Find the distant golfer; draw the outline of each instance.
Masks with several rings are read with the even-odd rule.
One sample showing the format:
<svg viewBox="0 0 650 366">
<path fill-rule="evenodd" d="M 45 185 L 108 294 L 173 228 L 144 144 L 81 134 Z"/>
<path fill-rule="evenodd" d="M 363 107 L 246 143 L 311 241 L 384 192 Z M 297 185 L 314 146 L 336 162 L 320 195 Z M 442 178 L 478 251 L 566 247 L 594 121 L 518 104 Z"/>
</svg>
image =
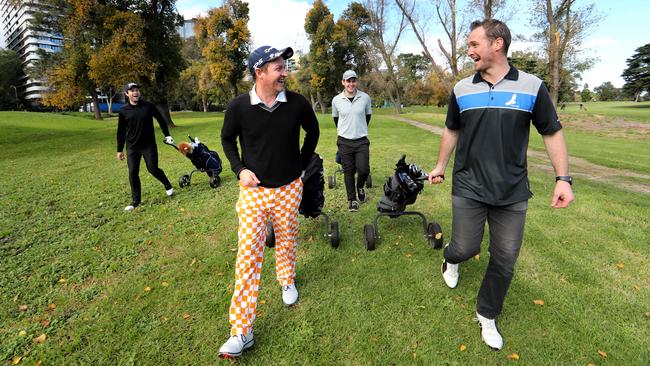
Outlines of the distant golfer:
<svg viewBox="0 0 650 366">
<path fill-rule="evenodd" d="M 359 208 L 359 202 L 366 202 L 367 198 L 364 186 L 368 178 L 370 170 L 369 163 L 369 149 L 368 128 L 372 113 L 371 102 L 369 95 L 357 89 L 357 74 L 352 70 L 348 70 L 343 73 L 342 82 L 344 90 L 332 99 L 332 116 L 337 129 L 338 138 L 337 139 L 338 151 L 341 161 L 350 212 L 356 212 Z M 355 184 L 355 174 L 358 175 Z"/>
<path fill-rule="evenodd" d="M 264 252 L 267 219 L 271 218 L 276 238 L 276 277 L 280 285 L 284 304 L 290 306 L 298 302 L 298 293 L 295 282 L 296 240 L 298 233 L 298 212 L 303 190 L 301 175 L 313 155 L 319 139 L 319 124 L 310 103 L 301 95 L 285 89 L 285 80 L 288 74 L 285 60 L 294 54 L 291 48 L 277 49 L 265 45 L 252 52 L 248 60 L 248 67 L 256 82 L 250 92 L 237 97 L 230 102 L 226 110 L 221 135 L 223 149 L 233 171 L 239 179 L 239 196 L 236 206 L 238 217 L 238 250 L 235 268 L 235 285 L 230 307 L 230 337 L 219 350 L 220 357 L 229 358 L 237 357 L 254 344 L 253 331 Z M 299 142 L 301 129 L 305 131 L 302 147 Z M 241 156 L 238 147 L 238 140 L 241 147 Z"/>
<path fill-rule="evenodd" d="M 129 83 L 125 92 L 128 103 L 120 109 L 118 115 L 117 142 L 117 160 L 124 160 L 123 148 L 126 142 L 126 154 L 132 198 L 131 203 L 123 209 L 130 212 L 141 203 L 141 184 L 139 176 L 140 160 L 144 158 L 148 172 L 161 182 L 164 186 L 167 196 L 172 196 L 174 192 L 171 184 L 163 171 L 158 166 L 158 155 L 154 132 L 153 119 L 155 117 L 165 137 L 165 143 L 173 144 L 174 140 L 170 135 L 166 122 L 160 113 L 153 104 L 140 99 L 139 85 L 135 83 Z"/>
<path fill-rule="evenodd" d="M 532 196 L 527 175 L 527 151 L 531 121 L 542 137 L 556 175 L 554 191 L 551 204 L 553 208 L 566 208 L 573 200 L 572 179 L 568 174 L 568 156 L 560 122 L 546 87 L 539 78 L 516 69 L 508 63 L 506 56 L 511 40 L 511 33 L 505 24 L 497 20 L 473 21 L 468 41 L 468 55 L 474 62 L 475 74 L 458 82 L 452 91 L 436 166 L 429 174 L 429 181 L 436 184 L 444 182 L 443 175 L 452 152 L 456 148 L 452 185 L 452 227 L 450 243 L 445 247 L 441 270 L 443 279 L 449 288 L 456 288 L 459 278 L 459 264 L 479 253 L 486 220 L 489 228 L 489 263 L 478 294 L 476 313 L 483 341 L 492 348 L 501 350 L 504 342 L 494 319 L 501 313 L 504 301 L 514 273 L 515 264 L 522 244 L 528 201 Z"/>
</svg>

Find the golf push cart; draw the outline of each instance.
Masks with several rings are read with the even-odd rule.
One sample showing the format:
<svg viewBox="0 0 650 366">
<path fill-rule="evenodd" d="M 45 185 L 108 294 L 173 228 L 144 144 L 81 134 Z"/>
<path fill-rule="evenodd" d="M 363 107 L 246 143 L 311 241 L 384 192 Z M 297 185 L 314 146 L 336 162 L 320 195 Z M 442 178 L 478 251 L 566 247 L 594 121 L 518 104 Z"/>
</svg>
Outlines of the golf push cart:
<svg viewBox="0 0 650 366">
<path fill-rule="evenodd" d="M 323 160 L 318 154 L 314 153 L 305 171 L 303 178 L 303 194 L 299 209 L 299 213 L 308 218 L 312 218 L 323 217 L 324 233 L 324 237 L 330 239 L 331 246 L 337 249 L 340 243 L 338 221 L 331 221 L 329 216 L 322 211 L 325 199 L 324 194 L 324 183 Z M 271 248 L 275 246 L 275 233 L 270 219 L 267 223 L 266 246 Z"/>
<path fill-rule="evenodd" d="M 222 162 L 217 152 L 210 150 L 206 145 L 199 141 L 198 137 L 191 138 L 188 134 L 191 143 L 186 142 L 182 142 L 177 146 L 173 144 L 164 143 L 173 147 L 184 155 L 192 162 L 196 169 L 187 174 L 182 175 L 179 179 L 179 185 L 181 188 L 189 186 L 191 182 L 192 175 L 197 172 L 206 173 L 209 178 L 209 183 L 212 188 L 216 188 L 220 186 L 221 180 L 219 175 L 222 171 Z"/>
<path fill-rule="evenodd" d="M 416 200 L 424 185 L 423 182 L 428 179 L 428 175 L 421 170 L 414 164 L 406 164 L 405 160 L 406 156 L 404 154 L 396 165 L 395 173 L 389 177 L 384 185 L 384 195 L 376 206 L 379 212 L 376 216 L 373 223 L 364 225 L 364 236 L 366 249 L 370 251 L 374 250 L 380 238 L 378 226 L 378 218 L 385 216 L 396 218 L 401 216 L 410 215 L 419 216 L 422 221 L 424 235 L 429 245 L 434 249 L 438 249 L 442 248 L 443 238 L 441 227 L 437 222 L 428 222 L 425 216 L 421 212 L 415 211 L 405 211 L 407 205 L 413 204 Z"/>
</svg>

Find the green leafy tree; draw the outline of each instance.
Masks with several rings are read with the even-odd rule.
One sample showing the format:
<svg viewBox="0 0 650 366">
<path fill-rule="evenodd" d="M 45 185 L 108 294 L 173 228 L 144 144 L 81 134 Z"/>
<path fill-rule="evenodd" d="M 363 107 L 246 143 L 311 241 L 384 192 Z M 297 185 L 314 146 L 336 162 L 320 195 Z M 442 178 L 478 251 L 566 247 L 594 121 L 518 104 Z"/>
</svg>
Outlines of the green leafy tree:
<svg viewBox="0 0 650 366">
<path fill-rule="evenodd" d="M 603 101 L 612 101 L 621 99 L 621 90 L 615 87 L 612 83 L 608 81 L 593 89 L 598 96 L 598 100 Z"/>
<path fill-rule="evenodd" d="M 0 110 L 14 109 L 19 107 L 19 99 L 17 93 L 17 87 L 19 78 L 22 72 L 21 60 L 13 50 L 0 49 L 0 70 L 4 70 L 0 74 Z"/>
<path fill-rule="evenodd" d="M 636 53 L 626 61 L 628 66 L 623 72 L 622 76 L 626 82 L 623 88 L 626 93 L 634 96 L 635 101 L 639 101 L 640 95 L 644 92 L 650 92 L 650 43 L 647 44 L 636 49 Z"/>
<path fill-rule="evenodd" d="M 367 43 L 369 28 L 369 15 L 363 5 L 357 2 L 352 2 L 344 11 L 334 26 L 334 32 L 332 36 L 332 55 L 335 61 L 334 66 L 334 75 L 332 82 L 336 85 L 344 71 L 348 69 L 354 69 L 358 75 L 364 75 L 370 68 L 370 62 L 367 53 Z"/>
<path fill-rule="evenodd" d="M 307 14 L 304 27 L 308 37 L 311 41 L 308 56 L 309 68 L 311 73 L 310 82 L 311 86 L 315 93 L 317 101 L 320 106 L 322 114 L 327 112 L 327 105 L 325 101 L 327 97 L 327 93 L 338 88 L 334 82 L 336 70 L 334 55 L 332 51 L 333 45 L 333 34 L 335 26 L 332 13 L 322 0 L 316 0 L 312 8 Z"/>
<path fill-rule="evenodd" d="M 247 25 L 249 18 L 249 11 L 248 4 L 238 0 L 228 0 L 222 7 L 210 9 L 207 17 L 197 19 L 196 29 L 197 33 L 197 40 L 214 82 L 221 88 L 230 90 L 232 99 L 239 94 L 238 84 L 242 79 L 246 70 L 246 61 L 249 55 L 250 35 Z"/>
<path fill-rule="evenodd" d="M 588 102 L 592 100 L 593 98 L 593 94 L 589 88 L 588 84 L 584 84 L 583 89 L 580 93 L 582 103 L 583 102 Z"/>
</svg>

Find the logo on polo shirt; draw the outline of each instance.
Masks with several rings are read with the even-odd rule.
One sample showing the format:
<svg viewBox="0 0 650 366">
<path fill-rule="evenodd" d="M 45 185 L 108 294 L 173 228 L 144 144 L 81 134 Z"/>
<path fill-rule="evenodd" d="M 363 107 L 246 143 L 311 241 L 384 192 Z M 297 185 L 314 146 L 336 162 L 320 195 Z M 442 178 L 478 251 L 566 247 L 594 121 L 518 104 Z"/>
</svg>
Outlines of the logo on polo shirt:
<svg viewBox="0 0 650 366">
<path fill-rule="evenodd" d="M 506 106 L 517 106 L 516 103 L 517 103 L 516 98 L 517 98 L 517 94 L 513 94 L 511 98 L 508 102 L 505 103 Z"/>
</svg>

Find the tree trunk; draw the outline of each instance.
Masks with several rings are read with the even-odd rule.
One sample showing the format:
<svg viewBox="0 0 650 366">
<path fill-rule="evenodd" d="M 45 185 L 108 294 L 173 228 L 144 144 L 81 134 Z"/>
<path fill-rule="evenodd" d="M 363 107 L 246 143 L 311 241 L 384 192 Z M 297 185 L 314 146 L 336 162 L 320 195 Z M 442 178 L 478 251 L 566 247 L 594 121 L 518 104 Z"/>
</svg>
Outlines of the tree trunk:
<svg viewBox="0 0 650 366">
<path fill-rule="evenodd" d="M 318 103 L 320 107 L 321 111 L 321 113 L 326 114 L 327 112 L 327 107 L 322 98 L 320 91 L 317 91 L 317 97 Z"/>
<path fill-rule="evenodd" d="M 108 112 L 109 115 L 112 114 L 112 107 L 114 94 L 112 92 L 112 88 L 110 88 L 109 87 L 107 96 Z"/>
<path fill-rule="evenodd" d="M 231 82 L 231 99 L 233 99 L 239 94 L 236 80 Z"/>
<path fill-rule="evenodd" d="M 165 120 L 167 124 L 170 128 L 176 127 L 171 117 L 168 102 L 169 101 L 165 100 L 155 104 L 156 107 L 162 115 Z"/>
<path fill-rule="evenodd" d="M 208 112 L 208 102 L 207 97 L 204 93 L 202 96 L 203 113 L 204 111 L 204 113 Z"/>
<path fill-rule="evenodd" d="M 93 105 L 95 119 L 98 120 L 103 120 L 99 106 L 99 99 L 96 90 L 93 89 L 91 92 L 91 96 Z"/>
<path fill-rule="evenodd" d="M 316 108 L 316 100 L 315 100 L 312 92 L 309 92 L 309 95 L 311 103 L 312 108 L 315 112 Z"/>
</svg>

